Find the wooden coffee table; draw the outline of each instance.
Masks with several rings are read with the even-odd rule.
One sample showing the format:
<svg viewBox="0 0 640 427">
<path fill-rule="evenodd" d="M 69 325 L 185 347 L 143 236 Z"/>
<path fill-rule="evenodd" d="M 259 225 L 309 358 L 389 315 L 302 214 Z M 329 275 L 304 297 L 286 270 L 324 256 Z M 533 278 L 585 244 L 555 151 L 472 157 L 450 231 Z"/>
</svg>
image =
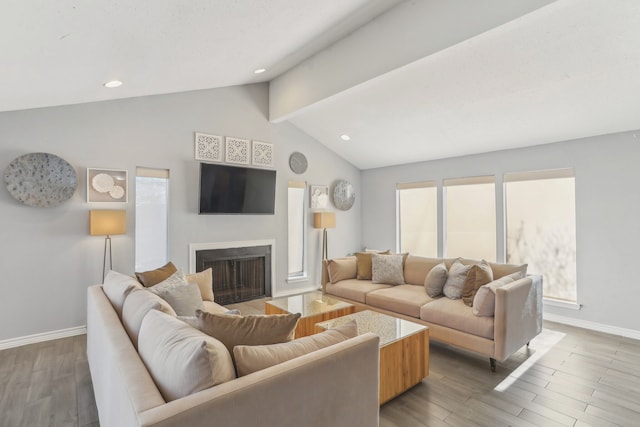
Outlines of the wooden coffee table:
<svg viewBox="0 0 640 427">
<path fill-rule="evenodd" d="M 320 290 L 288 297 L 276 298 L 265 302 L 265 314 L 278 314 L 301 313 L 301 317 L 296 328 L 295 337 L 298 338 L 314 334 L 315 330 L 314 327 L 316 323 L 344 316 L 355 312 L 355 308 L 353 304 L 338 300 L 325 295 Z"/>
<path fill-rule="evenodd" d="M 316 332 L 334 328 L 352 319 L 356 321 L 359 335 L 368 332 L 372 332 L 380 337 L 380 384 L 379 401 L 381 405 L 401 394 L 420 382 L 429 374 L 429 330 L 426 326 L 369 310 L 359 312 L 316 324 Z"/>
</svg>

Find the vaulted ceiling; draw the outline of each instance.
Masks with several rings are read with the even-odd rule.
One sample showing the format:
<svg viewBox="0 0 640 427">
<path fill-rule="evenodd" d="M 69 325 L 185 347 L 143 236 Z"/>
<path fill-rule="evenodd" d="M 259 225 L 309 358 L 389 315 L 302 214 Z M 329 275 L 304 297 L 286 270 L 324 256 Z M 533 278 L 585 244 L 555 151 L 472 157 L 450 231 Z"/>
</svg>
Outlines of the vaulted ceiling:
<svg viewBox="0 0 640 427">
<path fill-rule="evenodd" d="M 133 2 L 106 0 L 63 0 L 52 2 L 13 1 L 0 4 L 0 112 L 229 86 L 270 81 L 270 118 L 274 123 L 287 120 L 361 169 L 540 144 L 640 128 L 640 3 L 636 0 L 518 0 L 402 0 L 268 0 L 163 2 L 140 0 Z M 107 89 L 102 84 L 115 78 L 125 83 L 117 89 Z M 262 74 L 253 74 L 259 67 L 268 69 Z M 347 143 L 340 138 L 344 134 L 351 136 Z"/>
</svg>

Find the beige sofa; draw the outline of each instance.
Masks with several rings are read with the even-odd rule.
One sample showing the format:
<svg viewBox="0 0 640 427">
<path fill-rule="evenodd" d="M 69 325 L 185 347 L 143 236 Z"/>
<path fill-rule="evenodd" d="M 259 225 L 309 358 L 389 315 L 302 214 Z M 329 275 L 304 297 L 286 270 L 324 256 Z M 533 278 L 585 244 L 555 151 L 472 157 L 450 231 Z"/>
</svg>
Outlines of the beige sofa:
<svg viewBox="0 0 640 427">
<path fill-rule="evenodd" d="M 456 259 L 438 259 L 407 255 L 403 264 L 405 284 L 393 285 L 374 283 L 370 280 L 360 280 L 356 278 L 356 256 L 323 261 L 322 286 L 325 293 L 354 304 L 359 309 L 370 309 L 420 323 L 429 326 L 431 339 L 490 357 L 491 370 L 495 371 L 497 361 L 504 361 L 542 331 L 542 275 L 529 275 L 495 289 L 495 314 L 489 318 L 474 315 L 472 308 L 464 304 L 461 299 L 450 299 L 446 297 L 432 298 L 428 296 L 424 286 L 425 279 L 431 268 L 443 261 L 448 269 Z M 495 279 L 503 277 L 519 267 L 489 262 Z M 328 269 L 329 263 L 340 264 L 341 272 L 333 284 L 330 279 Z M 477 260 L 461 259 L 463 265 L 475 264 Z"/>
<path fill-rule="evenodd" d="M 370 334 L 355 337 L 271 367 L 212 387 L 169 402 L 165 401 L 124 328 L 118 313 L 103 290 L 102 285 L 88 287 L 87 322 L 87 354 L 100 423 L 102 427 L 153 426 L 359 426 L 378 426 L 378 337 Z M 204 306 L 208 310 L 222 309 L 217 304 L 210 302 Z"/>
</svg>

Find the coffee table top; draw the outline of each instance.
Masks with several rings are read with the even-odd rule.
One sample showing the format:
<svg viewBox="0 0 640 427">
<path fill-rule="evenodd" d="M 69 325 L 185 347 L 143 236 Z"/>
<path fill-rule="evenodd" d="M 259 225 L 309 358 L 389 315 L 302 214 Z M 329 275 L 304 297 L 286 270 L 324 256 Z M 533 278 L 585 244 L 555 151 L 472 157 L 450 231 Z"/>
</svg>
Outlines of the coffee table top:
<svg viewBox="0 0 640 427">
<path fill-rule="evenodd" d="M 301 313 L 302 317 L 308 317 L 337 310 L 352 307 L 352 304 L 335 299 L 328 296 L 319 291 L 314 291 L 289 297 L 275 298 L 264 303 L 269 304 L 282 310 L 292 313 Z"/>
<path fill-rule="evenodd" d="M 380 347 L 402 339 L 414 334 L 429 329 L 426 326 L 409 321 L 369 310 L 362 311 L 323 322 L 317 323 L 316 326 L 325 329 L 332 329 L 345 323 L 352 319 L 356 321 L 359 335 L 369 332 L 372 332 L 380 337 Z"/>
</svg>

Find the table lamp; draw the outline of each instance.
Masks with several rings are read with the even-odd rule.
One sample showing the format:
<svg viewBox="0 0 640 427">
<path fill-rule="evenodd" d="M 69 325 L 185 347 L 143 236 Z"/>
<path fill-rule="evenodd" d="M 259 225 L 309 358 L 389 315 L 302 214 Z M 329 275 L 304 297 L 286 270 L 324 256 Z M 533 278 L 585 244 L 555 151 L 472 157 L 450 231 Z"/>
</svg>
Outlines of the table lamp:
<svg viewBox="0 0 640 427">
<path fill-rule="evenodd" d="M 107 247 L 108 247 L 110 267 L 112 270 L 112 262 L 111 239 L 112 235 L 126 234 L 126 210 L 91 210 L 89 213 L 89 231 L 92 236 L 96 235 L 105 236 L 105 240 L 103 260 L 103 270 L 102 281 L 104 282 L 106 271 Z"/>
</svg>

